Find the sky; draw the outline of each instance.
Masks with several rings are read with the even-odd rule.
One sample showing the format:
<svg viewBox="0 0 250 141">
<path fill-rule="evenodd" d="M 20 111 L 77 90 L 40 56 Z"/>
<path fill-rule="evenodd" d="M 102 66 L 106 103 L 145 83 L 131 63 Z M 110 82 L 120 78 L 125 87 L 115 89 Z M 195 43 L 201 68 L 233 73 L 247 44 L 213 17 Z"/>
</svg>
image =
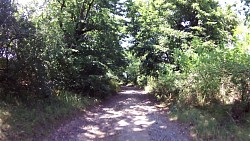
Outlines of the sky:
<svg viewBox="0 0 250 141">
<path fill-rule="evenodd" d="M 222 5 L 226 3 L 230 4 L 234 4 L 235 2 L 240 3 L 240 0 L 218 0 L 221 5 L 222 3 Z"/>
<path fill-rule="evenodd" d="M 231 4 L 236 3 L 234 2 L 240 3 L 240 0 L 218 0 L 221 5 L 222 3 L 222 5 L 226 3 Z M 16 0 L 21 4 L 27 4 L 32 1 L 34 0 Z"/>
<path fill-rule="evenodd" d="M 16 0 L 17 2 L 24 5 L 29 3 L 30 2 L 34 1 L 32 0 Z"/>
<path fill-rule="evenodd" d="M 18 3 L 24 5 L 25 5 L 32 1 L 33 0 L 17 0 Z"/>
<path fill-rule="evenodd" d="M 222 7 L 226 6 L 226 4 L 236 4 L 236 10 L 238 10 L 242 9 L 243 5 L 244 6 L 241 2 L 241 0 L 216 0 L 220 2 L 218 3 L 223 6 Z M 46 0 L 16 0 L 19 4 L 26 5 L 33 1 L 39 2 L 37 3 L 41 5 L 42 5 L 42 3 Z M 242 14 L 238 13 L 240 18 L 243 19 L 244 19 L 244 16 Z M 121 0 L 119 1 L 123 1 L 125 0 Z"/>
</svg>

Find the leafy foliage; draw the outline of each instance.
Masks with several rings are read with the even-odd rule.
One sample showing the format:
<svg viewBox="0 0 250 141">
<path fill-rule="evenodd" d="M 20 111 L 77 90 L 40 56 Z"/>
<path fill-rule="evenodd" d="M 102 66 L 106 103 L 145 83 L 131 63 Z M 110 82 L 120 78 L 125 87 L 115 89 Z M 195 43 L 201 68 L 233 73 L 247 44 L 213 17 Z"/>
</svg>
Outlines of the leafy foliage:
<svg viewBox="0 0 250 141">
<path fill-rule="evenodd" d="M 133 58 L 134 62 L 140 62 L 137 73 L 141 77 L 147 80 L 144 85 L 149 85 L 154 93 L 160 98 L 172 104 L 179 110 L 188 108 L 198 110 L 211 107 L 203 111 L 208 111 L 215 107 L 224 109 L 224 113 L 219 116 L 210 115 L 216 118 L 215 121 L 221 122 L 221 119 L 228 118 L 234 122 L 244 121 L 250 109 L 250 93 L 249 54 L 249 45 L 248 41 L 249 35 L 249 29 L 239 24 L 239 20 L 236 13 L 234 13 L 231 6 L 221 7 L 216 1 L 212 0 L 205 1 L 183 0 L 168 1 L 160 0 L 149 1 L 145 2 L 139 0 L 137 1 L 128 1 L 128 8 L 131 13 L 127 13 L 128 22 L 127 31 L 129 35 L 133 37 L 131 41 L 132 45 L 130 50 L 137 58 Z M 218 127 L 215 122 L 211 121 L 211 124 L 215 124 L 214 128 Z M 129 66 L 128 70 L 132 69 Z"/>
<path fill-rule="evenodd" d="M 222 7 L 214 0 L 125 0 L 123 4 L 120 0 L 58 0 L 46 1 L 40 6 L 36 5 L 32 6 L 21 7 L 9 0 L 0 0 L 0 90 L 1 98 L 6 99 L 16 97 L 28 100 L 32 97 L 38 101 L 42 98 L 49 97 L 58 90 L 85 96 L 104 98 L 118 91 L 118 82 L 131 83 L 142 86 L 150 85 L 158 97 L 177 104 L 177 109 L 186 106 L 202 108 L 215 105 L 230 105 L 225 111 L 236 121 L 241 121 L 250 109 L 250 84 L 249 27 L 242 25 L 237 25 L 241 22 L 231 6 Z M 128 48 L 120 46 L 128 41 Z M 246 15 L 250 15 L 248 9 L 245 9 Z M 249 5 L 249 1 L 245 1 L 245 5 Z M 217 125 L 217 122 L 211 121 L 211 123 Z"/>
<path fill-rule="evenodd" d="M 118 32 L 119 26 L 119 22 L 115 16 L 117 12 L 115 8 L 118 4 L 117 1 L 92 1 L 78 0 L 76 1 L 63 0 L 59 1 L 51 1 L 46 3 L 39 12 L 27 11 L 23 13 L 14 12 L 15 7 L 11 2 L 7 3 L 11 9 L 3 9 L 7 6 L 2 6 L 1 10 L 7 13 L 11 13 L 7 18 L 1 27 L 7 32 L 0 35 L 8 34 L 12 35 L 4 42 L 2 42 L 3 51 L 1 59 L 1 66 L 6 67 L 5 71 L 1 76 L 1 83 L 7 84 L 1 87 L 8 93 L 10 88 L 15 88 L 11 91 L 16 92 L 20 90 L 28 90 L 28 92 L 39 96 L 47 96 L 51 95 L 51 90 L 56 88 L 93 96 L 104 97 L 113 91 L 113 85 L 118 85 L 112 82 L 115 81 L 112 76 L 120 74 L 122 69 L 126 63 L 124 56 L 123 50 L 120 45 L 121 37 Z M 7 31 L 14 31 L 9 33 Z M 9 64 L 4 65 L 5 62 Z M 13 84 L 11 87 L 9 84 Z"/>
<path fill-rule="evenodd" d="M 153 1 L 149 1 L 145 2 L 142 1 L 128 2 L 129 12 L 127 16 L 130 20 L 127 29 L 128 33 L 133 37 L 133 46 L 131 49 L 134 54 L 141 59 L 142 70 L 146 76 L 147 75 L 157 77 L 162 68 L 160 64 L 168 63 L 176 65 L 176 70 L 180 70 L 179 65 L 174 59 L 176 49 L 183 51 L 185 51 L 187 46 L 190 46 L 191 42 L 194 38 L 198 38 L 205 42 L 210 41 L 217 45 L 221 45 L 232 39 L 233 32 L 237 24 L 237 16 L 229 8 L 225 10 L 221 8 L 218 3 L 212 0 L 210 1 L 188 1 L 184 0 L 172 1 L 167 1 L 161 0 Z"/>
</svg>

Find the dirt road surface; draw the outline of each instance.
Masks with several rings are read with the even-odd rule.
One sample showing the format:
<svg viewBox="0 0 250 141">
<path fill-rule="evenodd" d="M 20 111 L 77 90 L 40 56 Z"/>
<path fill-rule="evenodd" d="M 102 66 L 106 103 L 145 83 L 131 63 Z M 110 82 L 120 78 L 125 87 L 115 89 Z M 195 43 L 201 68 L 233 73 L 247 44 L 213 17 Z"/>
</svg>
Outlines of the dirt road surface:
<svg viewBox="0 0 250 141">
<path fill-rule="evenodd" d="M 156 106 L 157 103 L 151 95 L 145 93 L 145 91 L 131 87 L 122 87 L 122 91 L 113 97 L 99 105 L 91 108 L 87 111 L 81 116 L 76 118 L 68 124 L 62 126 L 54 133 L 48 138 L 43 141 L 187 141 L 192 140 L 186 127 L 182 126 L 175 121 L 170 121 L 167 116 L 167 108 L 160 108 Z"/>
</svg>

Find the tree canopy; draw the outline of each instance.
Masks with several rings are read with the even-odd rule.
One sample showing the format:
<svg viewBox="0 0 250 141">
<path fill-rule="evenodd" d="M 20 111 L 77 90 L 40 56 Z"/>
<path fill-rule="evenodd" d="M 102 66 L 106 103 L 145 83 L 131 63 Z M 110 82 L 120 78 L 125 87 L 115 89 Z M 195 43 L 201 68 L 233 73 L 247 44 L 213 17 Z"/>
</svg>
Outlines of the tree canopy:
<svg viewBox="0 0 250 141">
<path fill-rule="evenodd" d="M 182 83 L 171 86 L 176 91 L 185 91 L 178 88 L 188 81 L 190 76 L 200 76 L 201 80 L 197 82 L 197 86 L 203 86 L 201 94 L 214 89 L 214 83 L 219 84 L 224 78 L 238 78 L 234 82 L 246 91 L 249 81 L 247 61 L 249 57 L 246 40 L 249 36 L 244 34 L 244 42 L 240 36 L 239 27 L 240 20 L 237 13 L 232 10 L 232 6 L 222 7 L 216 0 L 122 0 L 59 0 L 45 1 L 41 7 L 37 4 L 23 7 L 11 1 L 1 1 L 0 9 L 1 13 L 0 30 L 0 63 L 1 71 L 0 76 L 1 90 L 5 93 L 19 93 L 23 90 L 32 95 L 49 97 L 56 89 L 92 96 L 103 97 L 113 92 L 119 82 L 125 81 L 145 85 L 149 85 L 149 77 L 163 81 L 182 80 Z M 220 77 L 212 75 L 221 69 L 226 71 Z M 240 60 L 234 60 L 233 55 L 239 55 Z M 233 65 L 240 67 L 241 71 L 233 69 Z M 130 47 L 123 47 L 126 42 L 130 43 Z M 239 77 L 242 72 L 246 78 Z M 213 84 L 207 83 L 209 79 Z"/>
</svg>

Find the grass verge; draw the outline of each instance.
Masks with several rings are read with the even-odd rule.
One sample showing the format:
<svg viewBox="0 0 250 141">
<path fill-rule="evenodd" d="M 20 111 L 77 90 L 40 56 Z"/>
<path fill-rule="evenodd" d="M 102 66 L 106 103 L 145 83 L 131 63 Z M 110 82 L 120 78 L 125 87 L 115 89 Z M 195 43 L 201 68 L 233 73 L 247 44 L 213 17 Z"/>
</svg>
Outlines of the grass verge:
<svg viewBox="0 0 250 141">
<path fill-rule="evenodd" d="M 177 106 L 172 106 L 170 109 L 170 118 L 174 120 L 178 120 L 185 123 L 189 124 L 191 128 L 191 134 L 194 138 L 196 140 L 212 140 L 229 141 L 234 140 L 241 141 L 245 141 L 250 140 L 250 114 L 246 115 L 243 121 L 239 122 L 237 122 L 231 117 L 229 112 L 227 112 L 230 107 L 229 105 L 227 106 L 216 105 L 212 106 L 206 107 L 201 108 L 193 107 L 178 108 Z"/>
<path fill-rule="evenodd" d="M 57 92 L 55 96 L 45 99 L 35 99 L 37 98 L 32 99 L 31 97 L 25 102 L 21 102 L 17 100 L 13 100 L 13 98 L 11 102 L 6 102 L 6 100 L 2 101 L 0 99 L 0 140 L 38 140 L 43 138 L 47 136 L 62 123 L 66 120 L 74 117 L 81 113 L 87 106 L 92 105 L 97 102 L 97 100 L 89 97 L 85 97 L 67 92 Z"/>
</svg>

